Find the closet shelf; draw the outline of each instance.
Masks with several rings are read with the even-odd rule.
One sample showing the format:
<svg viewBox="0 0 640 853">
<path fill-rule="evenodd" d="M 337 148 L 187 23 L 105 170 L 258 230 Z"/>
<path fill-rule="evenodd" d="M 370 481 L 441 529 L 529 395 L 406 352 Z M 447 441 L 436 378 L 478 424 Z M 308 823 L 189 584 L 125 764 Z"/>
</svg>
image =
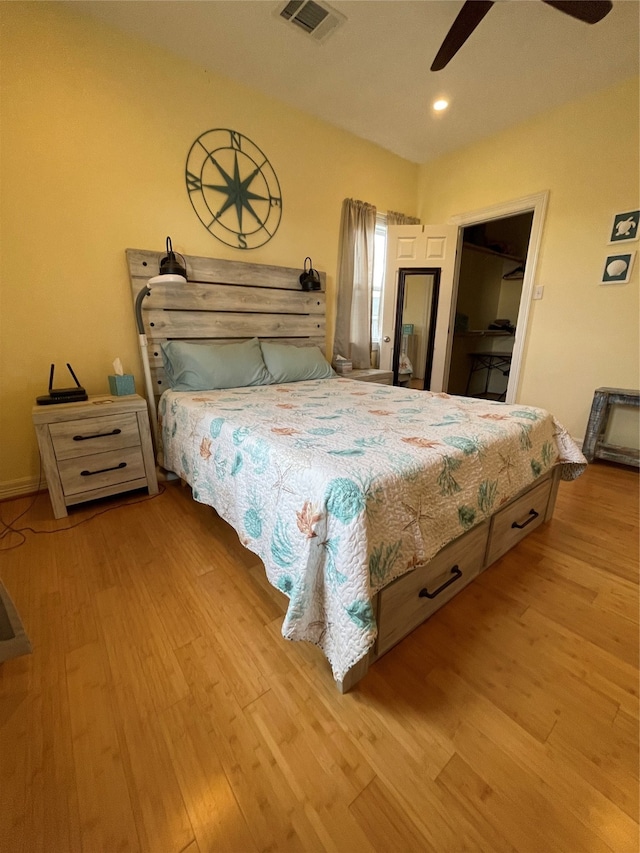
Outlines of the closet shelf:
<svg viewBox="0 0 640 853">
<path fill-rule="evenodd" d="M 483 246 L 468 242 L 463 242 L 463 248 L 467 248 L 485 254 L 491 255 L 523 264 L 525 260 L 521 257 L 499 251 Z"/>
</svg>

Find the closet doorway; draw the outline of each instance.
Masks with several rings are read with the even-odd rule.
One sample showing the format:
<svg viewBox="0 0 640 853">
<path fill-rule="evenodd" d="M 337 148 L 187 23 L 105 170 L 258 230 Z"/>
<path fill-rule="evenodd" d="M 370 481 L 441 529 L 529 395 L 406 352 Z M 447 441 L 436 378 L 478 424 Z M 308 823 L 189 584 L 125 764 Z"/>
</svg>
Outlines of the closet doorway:
<svg viewBox="0 0 640 853">
<path fill-rule="evenodd" d="M 492 399 L 503 399 L 508 403 L 516 402 L 528 330 L 531 298 L 542 299 L 543 286 L 534 286 L 549 195 L 547 190 L 538 193 L 451 217 L 450 222 L 458 227 L 458 263 L 450 301 L 449 326 L 442 387 L 452 393 L 455 387 L 460 394 L 497 395 Z M 495 242 L 502 251 L 511 239 L 515 262 L 510 258 L 498 258 L 498 262 L 509 263 L 501 275 L 512 275 L 513 279 L 504 281 L 504 286 L 515 287 L 520 290 L 505 291 L 503 300 L 495 301 L 495 294 L 489 301 L 491 316 L 488 311 L 475 320 L 470 310 L 465 312 L 463 305 L 458 306 L 458 285 L 462 260 L 464 231 L 478 225 L 478 231 L 486 242 Z M 463 358 L 464 370 L 460 368 L 460 346 L 456 346 L 457 367 L 452 357 L 454 344 L 463 339 L 459 332 L 463 330 L 466 322 L 468 331 L 502 331 L 503 335 L 497 335 L 467 336 L 469 345 Z M 491 356 L 485 356 L 493 366 L 489 377 L 482 373 L 480 360 L 473 362 L 469 352 L 485 354 L 485 350 L 504 355 L 509 364 L 496 365 Z M 513 334 L 503 334 L 510 329 L 487 329 L 494 319 L 508 319 L 515 328 Z M 518 281 L 515 270 L 523 258 L 523 279 Z M 482 288 L 471 287 L 479 301 L 483 292 Z M 530 217 L 530 227 L 527 241 L 526 221 L 522 216 Z M 456 313 L 466 315 L 469 320 L 459 316 L 456 330 Z M 476 322 L 486 328 L 471 328 Z M 515 323 L 510 315 L 517 313 Z M 467 232 L 473 239 L 474 234 L 472 230 Z M 521 228 L 524 236 L 518 239 Z M 499 316 L 498 310 L 506 312 Z M 476 243 L 480 239 L 476 233 Z"/>
<path fill-rule="evenodd" d="M 528 211 L 520 214 L 473 224 L 463 228 L 460 246 L 460 261 L 447 389 L 448 393 L 502 401 L 506 399 L 523 291 L 523 285 L 534 212 Z"/>
</svg>

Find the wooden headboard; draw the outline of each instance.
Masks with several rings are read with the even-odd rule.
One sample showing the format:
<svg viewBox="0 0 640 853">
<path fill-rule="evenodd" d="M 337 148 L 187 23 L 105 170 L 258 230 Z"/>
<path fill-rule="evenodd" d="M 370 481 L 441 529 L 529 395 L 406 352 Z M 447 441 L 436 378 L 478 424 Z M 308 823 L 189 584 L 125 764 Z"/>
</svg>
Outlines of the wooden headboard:
<svg viewBox="0 0 640 853">
<path fill-rule="evenodd" d="M 153 407 L 167 386 L 162 361 L 160 346 L 165 341 L 178 339 L 205 342 L 227 342 L 258 338 L 303 346 L 316 345 L 325 351 L 326 305 L 325 297 L 326 273 L 320 273 L 321 291 L 306 292 L 301 289 L 299 278 L 302 268 L 297 269 L 193 256 L 185 257 L 188 281 L 186 285 L 156 284 L 142 302 L 142 315 L 148 350 L 149 365 L 154 394 Z M 126 253 L 134 303 L 139 293 L 151 277 L 157 275 L 160 259 L 167 253 L 127 248 Z"/>
</svg>

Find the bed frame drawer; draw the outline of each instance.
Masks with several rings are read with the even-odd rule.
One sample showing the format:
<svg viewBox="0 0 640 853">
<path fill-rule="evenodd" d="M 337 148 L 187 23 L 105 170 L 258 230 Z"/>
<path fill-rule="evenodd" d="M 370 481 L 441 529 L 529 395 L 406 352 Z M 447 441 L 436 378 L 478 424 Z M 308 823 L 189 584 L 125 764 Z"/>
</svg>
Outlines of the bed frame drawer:
<svg viewBox="0 0 640 853">
<path fill-rule="evenodd" d="M 64 460 L 59 463 L 59 470 L 64 496 L 68 497 L 141 479 L 145 478 L 145 469 L 141 448 L 138 446 Z"/>
<path fill-rule="evenodd" d="M 63 460 L 140 444 L 140 439 L 136 412 L 124 414 L 114 414 L 92 418 L 86 418 L 81 421 L 70 421 L 51 424 L 50 431 L 56 459 Z"/>
<path fill-rule="evenodd" d="M 403 638 L 454 596 L 480 572 L 483 564 L 489 529 L 489 522 L 484 522 L 439 552 L 428 564 L 403 576 L 380 592 L 378 617 L 379 627 L 377 654 L 381 655 Z"/>
<path fill-rule="evenodd" d="M 486 563 L 487 566 L 491 564 L 544 522 L 552 486 L 552 478 L 548 477 L 541 483 L 497 513 L 492 519 Z"/>
</svg>

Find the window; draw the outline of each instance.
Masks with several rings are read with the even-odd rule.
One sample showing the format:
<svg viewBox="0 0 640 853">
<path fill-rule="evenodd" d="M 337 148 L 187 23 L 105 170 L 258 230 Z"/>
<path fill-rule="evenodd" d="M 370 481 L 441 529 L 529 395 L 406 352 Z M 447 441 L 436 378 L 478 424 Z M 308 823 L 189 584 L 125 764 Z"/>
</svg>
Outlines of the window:
<svg viewBox="0 0 640 853">
<path fill-rule="evenodd" d="M 386 261 L 387 223 L 385 214 L 377 213 L 374 243 L 372 287 L 371 337 L 373 343 L 380 343 L 381 337 L 380 321 L 381 317 L 382 300 Z"/>
</svg>

